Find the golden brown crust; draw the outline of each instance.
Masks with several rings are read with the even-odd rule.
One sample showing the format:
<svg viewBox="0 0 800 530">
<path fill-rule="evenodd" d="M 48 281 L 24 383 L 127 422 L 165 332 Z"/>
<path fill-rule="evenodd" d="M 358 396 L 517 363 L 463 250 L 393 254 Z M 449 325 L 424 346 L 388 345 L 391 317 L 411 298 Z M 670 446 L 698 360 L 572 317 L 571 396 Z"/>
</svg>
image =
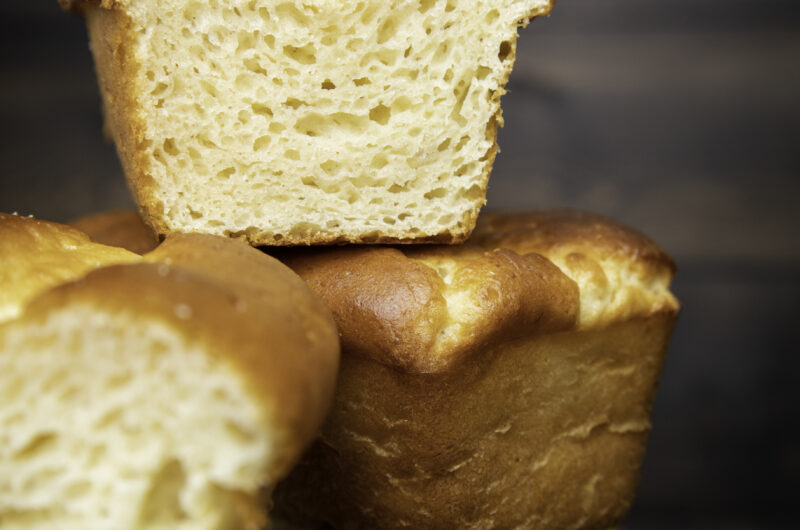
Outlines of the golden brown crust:
<svg viewBox="0 0 800 530">
<path fill-rule="evenodd" d="M 138 213 L 133 211 L 114 211 L 95 214 L 85 215 L 70 222 L 69 225 L 85 233 L 95 242 L 111 246 L 121 247 L 137 254 L 144 254 L 154 249 L 158 244 L 158 239 L 153 232 L 142 220 Z"/>
<path fill-rule="evenodd" d="M 675 312 L 661 312 L 593 330 L 539 335 L 489 345 L 481 355 L 442 374 L 408 374 L 344 351 L 335 404 L 320 437 L 275 493 L 277 511 L 294 522 L 324 521 L 336 528 L 529 528 L 546 529 L 615 527 L 627 511 L 632 500 L 650 426 L 649 415 Z"/>
<path fill-rule="evenodd" d="M 535 332 L 543 334 L 572 329 L 596 327 L 678 306 L 667 287 L 675 267 L 670 258 L 645 236 L 598 216 L 579 212 L 555 211 L 523 214 L 483 214 L 472 237 L 461 246 L 414 246 L 282 251 L 276 254 L 304 278 L 332 309 L 346 350 L 410 372 L 444 372 L 493 341 Z"/>
<path fill-rule="evenodd" d="M 446 304 L 441 292 L 443 287 L 441 278 L 431 269 L 407 259 L 397 249 L 377 247 L 368 249 L 355 248 L 311 251 L 296 259 L 287 258 L 287 263 L 306 280 L 314 291 L 322 295 L 338 322 L 348 323 L 340 329 L 343 348 L 354 354 L 370 356 L 387 364 L 410 368 L 414 364 L 416 352 L 430 350 L 438 333 L 445 324 Z"/>
<path fill-rule="evenodd" d="M 153 318 L 182 333 L 188 342 L 203 344 L 238 373 L 266 412 L 271 431 L 276 434 L 272 457 L 273 468 L 265 471 L 267 479 L 273 480 L 283 475 L 315 435 L 331 402 L 338 366 L 339 349 L 336 329 L 329 312 L 298 277 L 277 261 L 241 243 L 216 236 L 189 234 L 172 236 L 154 252 L 144 258 L 150 263 L 103 267 L 74 282 L 59 285 L 36 298 L 25 308 L 24 319 L 44 318 L 51 311 L 81 303 L 106 311 L 133 314 L 137 318 Z"/>
<path fill-rule="evenodd" d="M 562 249 L 569 249 L 599 256 L 603 258 L 615 258 L 632 261 L 659 271 L 666 270 L 673 276 L 677 268 L 671 258 L 650 239 L 636 231 L 596 214 L 571 210 L 551 210 L 534 212 L 510 212 L 498 213 L 488 212 L 480 218 L 469 244 L 485 249 L 496 248 L 508 248 L 522 254 L 533 252 L 545 255 L 552 255 Z"/>
<path fill-rule="evenodd" d="M 679 304 L 668 291 L 675 264 L 643 235 L 593 214 L 554 211 L 525 214 L 483 214 L 470 241 L 459 246 L 293 251 L 279 253 L 332 307 L 343 338 L 342 364 L 334 406 L 316 443 L 276 492 L 276 508 L 293 522 L 328 522 L 340 528 L 606 528 L 616 526 L 631 504 L 649 429 L 649 412 Z M 448 322 L 441 328 L 438 315 L 445 304 Z"/>
<path fill-rule="evenodd" d="M 140 261 L 140 257 L 121 248 L 111 247 L 91 242 L 86 234 L 64 225 L 11 214 L 0 213 L 0 321 L 15 317 L 26 303 L 36 295 L 58 284 L 78 278 L 95 268 L 106 265 L 121 263 L 134 263 Z"/>
<path fill-rule="evenodd" d="M 146 261 L 161 263 L 199 274 L 226 286 L 234 296 L 228 295 L 241 314 L 241 318 L 253 318 L 259 322 L 251 337 L 237 331 L 228 335 L 229 346 L 236 349 L 236 356 L 244 369 L 251 369 L 259 376 L 253 380 L 254 391 L 264 393 L 278 405 L 274 414 L 286 424 L 291 424 L 291 432 L 295 438 L 285 445 L 287 465 L 300 454 L 296 450 L 310 442 L 323 419 L 333 394 L 338 366 L 339 343 L 335 325 L 329 311 L 300 278 L 278 261 L 270 258 L 243 243 L 216 236 L 200 234 L 172 234 L 154 251 L 145 256 Z M 208 327 L 209 333 L 220 335 L 221 319 L 218 324 Z M 195 304 L 208 305 L 201 298 Z M 279 335 L 285 336 L 279 342 L 274 339 Z M 211 312 L 208 323 L 216 319 Z M 265 357 L 267 346 L 270 353 Z"/>
<path fill-rule="evenodd" d="M 492 252 L 466 257 L 448 286 L 434 268 L 404 254 L 399 249 L 378 247 L 369 249 L 342 249 L 291 254 L 281 256 L 330 306 L 339 325 L 343 348 L 352 354 L 361 355 L 410 372 L 443 372 L 501 334 L 514 335 L 533 329 L 548 332 L 571 328 L 577 313 L 577 287 L 548 261 L 536 255 L 522 256 L 506 251 Z M 473 320 L 469 326 L 453 322 L 456 308 L 449 308 L 445 297 L 449 289 L 474 294 L 469 301 L 474 305 L 465 320 Z"/>
<path fill-rule="evenodd" d="M 136 61 L 134 48 L 137 41 L 129 17 L 117 3 L 105 1 L 99 4 L 94 3 L 86 4 L 82 7 L 89 29 L 90 45 L 95 61 L 106 123 L 106 130 L 110 132 L 116 146 L 130 189 L 146 223 L 160 236 L 170 232 L 163 220 L 163 205 L 155 196 L 154 189 L 155 185 L 149 168 L 151 163 L 144 148 L 148 140 L 145 135 L 145 128 L 137 100 L 138 90 L 137 86 L 138 72 L 142 66 Z"/>
<path fill-rule="evenodd" d="M 480 220 L 472 241 L 481 248 L 506 247 L 520 253 L 536 252 L 544 255 L 579 285 L 581 304 L 577 327 L 583 329 L 599 327 L 639 316 L 646 316 L 661 310 L 677 311 L 679 304 L 668 288 L 676 269 L 672 259 L 649 239 L 641 234 L 598 215 L 575 211 L 555 210 L 532 213 L 487 214 Z"/>
</svg>

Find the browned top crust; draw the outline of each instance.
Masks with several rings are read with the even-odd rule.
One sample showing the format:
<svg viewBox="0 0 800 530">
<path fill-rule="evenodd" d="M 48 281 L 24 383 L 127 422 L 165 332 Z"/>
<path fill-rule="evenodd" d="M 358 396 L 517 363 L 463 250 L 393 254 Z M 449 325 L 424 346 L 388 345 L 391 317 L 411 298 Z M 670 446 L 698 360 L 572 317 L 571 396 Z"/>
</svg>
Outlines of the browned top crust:
<svg viewBox="0 0 800 530">
<path fill-rule="evenodd" d="M 187 341 L 203 343 L 245 381 L 251 394 L 260 404 L 274 437 L 271 458 L 272 469 L 264 470 L 270 480 L 276 480 L 286 473 L 304 448 L 311 442 L 331 403 L 338 369 L 339 349 L 335 325 L 328 310 L 301 279 L 281 263 L 241 242 L 217 236 L 194 234 L 175 234 L 144 258 L 119 249 L 134 258 L 132 264 L 105 266 L 44 291 L 24 307 L 21 319 L 45 318 L 50 311 L 82 304 L 114 312 L 131 314 L 133 318 L 154 317 L 184 335 Z M 85 252 L 103 252 L 107 247 L 89 242 L 85 235 L 67 226 L 45 223 L 70 235 L 78 234 L 92 248 Z"/>
<path fill-rule="evenodd" d="M 121 248 L 111 247 L 92 242 L 84 233 L 68 226 L 13 214 L 0 213 L 0 321 L 15 317 L 26 303 L 36 295 L 58 284 L 79 278 L 89 271 L 101 266 L 120 263 L 134 263 L 140 260 L 139 256 Z"/>
<path fill-rule="evenodd" d="M 169 237 L 154 251 L 144 257 L 154 265 L 141 281 L 134 283 L 116 299 L 123 305 L 137 296 L 135 284 L 149 292 L 149 302 L 172 318 L 176 312 L 168 300 L 179 298 L 192 312 L 192 325 L 184 328 L 187 338 L 201 338 L 215 344 L 249 381 L 251 391 L 268 405 L 273 424 L 282 430 L 273 449 L 275 468 L 268 471 L 271 480 L 283 476 L 316 434 L 333 398 L 339 359 L 339 348 L 335 325 L 328 310 L 299 277 L 278 261 L 268 257 L 242 242 L 205 234 L 176 234 Z M 212 287 L 194 285 L 188 281 L 176 287 L 159 286 L 153 277 L 153 270 L 161 276 L 196 277 Z M 165 297 L 165 289 L 169 290 L 169 297 Z"/>
<path fill-rule="evenodd" d="M 144 254 L 154 249 L 158 244 L 158 239 L 153 232 L 142 220 L 138 213 L 134 211 L 113 211 L 103 213 L 86 215 L 71 221 L 69 225 L 87 234 L 94 242 L 111 246 L 121 247 L 137 254 Z"/>
<path fill-rule="evenodd" d="M 616 322 L 661 311 L 676 311 L 679 305 L 668 289 L 675 267 L 670 258 L 645 236 L 597 215 L 565 211 L 516 214 L 484 214 L 471 238 L 461 246 L 417 246 L 296 250 L 277 254 L 292 268 L 329 304 L 339 328 L 343 349 L 409 372 L 443 372 L 489 343 L 511 339 L 526 334 L 601 327 Z"/>
<path fill-rule="evenodd" d="M 656 269 L 668 268 L 674 276 L 676 268 L 671 258 L 650 239 L 636 231 L 596 214 L 571 210 L 550 210 L 550 211 L 507 213 L 486 213 L 479 219 L 469 243 L 484 248 L 509 248 L 519 253 L 535 252 L 549 256 L 559 249 L 581 250 L 606 258 L 628 259 L 641 264 L 648 263 Z"/>
</svg>

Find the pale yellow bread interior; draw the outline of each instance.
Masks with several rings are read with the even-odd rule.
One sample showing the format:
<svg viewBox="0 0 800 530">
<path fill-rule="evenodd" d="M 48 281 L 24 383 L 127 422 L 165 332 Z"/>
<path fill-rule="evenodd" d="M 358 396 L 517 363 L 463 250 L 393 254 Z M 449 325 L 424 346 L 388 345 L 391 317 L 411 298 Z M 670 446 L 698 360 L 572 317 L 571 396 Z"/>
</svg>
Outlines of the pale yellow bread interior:
<svg viewBox="0 0 800 530">
<path fill-rule="evenodd" d="M 551 0 L 310 1 L 297 3 L 274 0 L 223 0 L 212 2 L 189 0 L 104 0 L 99 3 L 61 0 L 85 12 L 108 122 L 134 195 L 148 223 L 161 235 L 176 231 L 196 231 L 244 238 L 256 245 L 289 245 L 346 242 L 366 243 L 400 241 L 458 242 L 469 236 L 485 197 L 488 179 L 497 149 L 497 127 L 502 124 L 500 100 L 514 61 L 518 28 L 551 9 Z"/>
<path fill-rule="evenodd" d="M 291 467 L 314 436 L 330 404 L 338 366 L 338 338 L 330 313 L 299 278 L 279 262 L 240 242 L 215 236 L 191 234 L 171 236 L 153 253 L 130 264 L 101 266 L 79 276 L 71 264 L 80 258 L 88 268 L 110 248 L 89 242 L 85 235 L 61 225 L 17 218 L 5 221 L 5 236 L 32 244 L 8 247 L 3 255 L 22 267 L 49 259 L 49 270 L 57 271 L 61 263 L 70 270 L 54 288 L 37 288 L 32 300 L 20 304 L 19 316 L 0 325 L 0 528 L 163 529 L 256 530 L 264 527 L 271 488 Z"/>
</svg>

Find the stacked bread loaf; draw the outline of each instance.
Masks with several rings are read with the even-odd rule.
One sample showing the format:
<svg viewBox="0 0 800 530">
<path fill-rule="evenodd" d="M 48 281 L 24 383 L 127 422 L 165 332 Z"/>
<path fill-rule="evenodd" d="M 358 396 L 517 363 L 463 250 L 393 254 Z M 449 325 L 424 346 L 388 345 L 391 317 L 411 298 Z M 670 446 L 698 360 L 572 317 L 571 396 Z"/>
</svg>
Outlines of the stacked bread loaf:
<svg viewBox="0 0 800 530">
<path fill-rule="evenodd" d="M 616 526 L 631 504 L 650 426 L 649 412 L 679 304 L 668 289 L 675 265 L 652 241 L 632 230 L 595 215 L 561 211 L 520 214 L 483 214 L 472 237 L 462 245 L 270 250 L 299 274 L 332 310 L 341 338 L 342 361 L 333 407 L 312 447 L 277 490 L 275 501 L 282 517 L 302 526 L 323 520 L 337 528 L 600 528 Z M 141 220 L 131 218 L 131 225 L 118 225 L 114 238 L 120 242 L 141 231 Z"/>
<path fill-rule="evenodd" d="M 514 62 L 518 27 L 549 11 L 553 0 L 383 0 L 343 1 L 223 0 L 215 2 L 142 0 L 61 0 L 65 5 L 85 13 L 106 113 L 107 127 L 117 146 L 130 187 L 148 224 L 160 235 L 176 231 L 198 231 L 243 238 L 256 245 L 287 245 L 353 242 L 463 241 L 472 230 L 485 196 L 488 178 L 497 150 L 497 127 L 502 124 L 500 98 Z"/>
<path fill-rule="evenodd" d="M 650 409 L 678 303 L 668 289 L 675 265 L 651 240 L 602 217 L 572 212 L 485 214 L 478 219 L 495 154 L 500 102 L 515 56 L 517 29 L 552 8 L 552 0 L 382 0 L 288 2 L 276 0 L 59 0 L 87 20 L 108 125 L 140 211 L 86 216 L 67 226 L 0 213 L 0 528 L 106 528 L 261 529 L 272 507 L 289 525 L 328 524 L 336 528 L 597 528 L 617 525 L 632 501 L 649 428 Z"/>
<path fill-rule="evenodd" d="M 343 358 L 334 405 L 316 443 L 277 491 L 277 504 L 292 521 L 323 520 L 339 528 L 610 528 L 616 526 L 631 504 L 650 426 L 649 413 L 678 305 L 668 288 L 673 271 L 672 261 L 645 237 L 597 216 L 565 212 L 543 212 L 534 214 L 483 214 L 471 239 L 461 246 L 346 249 L 285 255 L 286 261 L 331 307 L 342 338 Z"/>
</svg>

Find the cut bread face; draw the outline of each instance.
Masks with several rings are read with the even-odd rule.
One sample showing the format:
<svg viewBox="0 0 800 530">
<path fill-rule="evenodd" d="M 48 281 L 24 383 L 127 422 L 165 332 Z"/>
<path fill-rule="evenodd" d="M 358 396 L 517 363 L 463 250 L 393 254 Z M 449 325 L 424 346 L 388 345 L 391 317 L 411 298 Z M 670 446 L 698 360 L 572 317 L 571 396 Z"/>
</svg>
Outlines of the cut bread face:
<svg viewBox="0 0 800 530">
<path fill-rule="evenodd" d="M 110 131 L 116 142 L 131 187 L 147 222 L 161 235 L 176 231 L 197 231 L 248 239 L 254 245 L 431 241 L 456 243 L 468 237 L 483 204 L 489 175 L 497 150 L 496 131 L 502 123 L 500 100 L 514 60 L 518 27 L 551 9 L 551 0 L 448 0 L 339 2 L 320 0 L 298 3 L 263 0 L 225 0 L 220 2 L 121 0 L 99 3 L 67 2 L 85 9 Z"/>
<path fill-rule="evenodd" d="M 330 406 L 338 369 L 339 351 L 337 332 L 329 311 L 298 276 L 274 259 L 241 242 L 205 234 L 173 234 L 146 257 L 90 242 L 85 234 L 65 226 L 26 218 L 0 219 L 1 249 L 0 292 L 14 290 L 15 317 L 0 325 L 0 528 L 167 529 L 261 530 L 273 485 L 288 472 L 314 437 Z M 119 251 L 133 263 L 105 266 L 110 252 Z M 45 263 L 47 284 L 23 281 Z M 8 275 L 9 264 L 29 275 Z"/>
<path fill-rule="evenodd" d="M 212 356 L 202 345 L 192 344 L 163 322 L 132 313 L 109 313 L 88 305 L 64 307 L 50 312 L 41 320 L 17 322 L 0 334 L 0 437 L 0 526 L 5 528 L 164 529 L 208 529 L 245 528 L 248 516 L 259 512 L 252 507 L 270 457 L 272 436 L 262 408 L 256 405 L 236 373 Z"/>
</svg>

